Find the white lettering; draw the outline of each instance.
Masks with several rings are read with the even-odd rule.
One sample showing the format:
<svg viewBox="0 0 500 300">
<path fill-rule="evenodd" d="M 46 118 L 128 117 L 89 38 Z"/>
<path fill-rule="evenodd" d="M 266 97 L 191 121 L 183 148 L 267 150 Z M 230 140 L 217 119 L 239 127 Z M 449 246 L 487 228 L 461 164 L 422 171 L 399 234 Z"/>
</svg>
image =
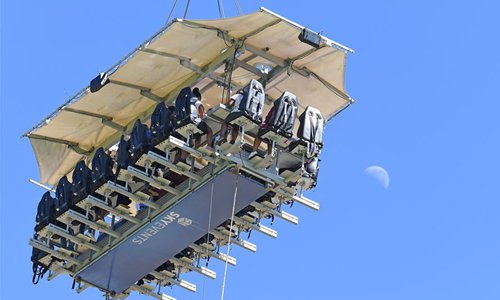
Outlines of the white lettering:
<svg viewBox="0 0 500 300">
<path fill-rule="evenodd" d="M 163 229 L 164 229 L 170 224 L 182 216 L 180 214 L 174 211 L 172 211 L 167 215 L 162 218 L 147 228 L 145 229 L 139 234 L 132 239 L 132 242 L 138 245 L 140 245 L 158 233 Z"/>
</svg>

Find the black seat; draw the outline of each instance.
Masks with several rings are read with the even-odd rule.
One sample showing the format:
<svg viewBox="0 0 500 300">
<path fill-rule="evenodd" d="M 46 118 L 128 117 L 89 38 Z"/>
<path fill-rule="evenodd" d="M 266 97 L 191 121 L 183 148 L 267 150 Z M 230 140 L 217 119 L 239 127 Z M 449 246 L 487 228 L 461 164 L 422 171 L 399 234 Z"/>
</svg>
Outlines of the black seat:
<svg viewBox="0 0 500 300">
<path fill-rule="evenodd" d="M 169 261 L 167 261 L 155 269 L 155 271 L 159 272 L 163 271 L 174 272 L 176 269 L 175 265 L 171 262 Z"/>
<path fill-rule="evenodd" d="M 36 217 L 36 224 L 34 229 L 37 232 L 49 224 L 55 222 L 55 200 L 51 195 L 49 191 L 44 193 L 38 205 Z"/>
<path fill-rule="evenodd" d="M 91 169 L 87 167 L 84 160 L 80 160 L 76 165 L 72 176 L 72 180 L 73 204 L 75 204 L 79 201 L 86 198 L 90 194 L 91 190 L 90 188 L 91 184 Z"/>
<path fill-rule="evenodd" d="M 172 130 L 172 113 L 166 106 L 164 102 L 160 102 L 156 107 L 151 117 L 151 132 L 152 136 L 151 141 L 151 145 L 156 145 L 168 138 Z"/>
<path fill-rule="evenodd" d="M 175 120 L 176 128 L 181 127 L 191 122 L 191 100 L 194 96 L 190 87 L 184 87 L 179 93 L 176 99 L 175 104 Z"/>
<path fill-rule="evenodd" d="M 105 153 L 104 149 L 102 147 L 97 149 L 95 153 L 94 157 L 92 161 L 91 184 L 91 191 L 95 191 L 97 189 L 105 183 L 110 180 L 114 180 L 113 167 L 114 163 L 112 159 L 109 155 Z"/>
<path fill-rule="evenodd" d="M 129 140 L 125 140 L 124 136 L 122 136 L 118 145 L 117 156 L 117 175 L 119 172 L 119 170 L 126 170 L 130 164 L 131 163 L 130 148 L 130 144 Z"/>
<path fill-rule="evenodd" d="M 56 198 L 55 202 L 56 218 L 62 214 L 68 210 L 72 208 L 72 184 L 68 180 L 66 176 L 63 176 L 59 181 L 56 190 Z"/>
<path fill-rule="evenodd" d="M 129 146 L 129 151 L 131 159 L 131 164 L 133 164 L 145 153 L 149 150 L 150 144 L 150 138 L 148 135 L 148 128 L 138 119 L 135 123 L 130 135 Z"/>
</svg>

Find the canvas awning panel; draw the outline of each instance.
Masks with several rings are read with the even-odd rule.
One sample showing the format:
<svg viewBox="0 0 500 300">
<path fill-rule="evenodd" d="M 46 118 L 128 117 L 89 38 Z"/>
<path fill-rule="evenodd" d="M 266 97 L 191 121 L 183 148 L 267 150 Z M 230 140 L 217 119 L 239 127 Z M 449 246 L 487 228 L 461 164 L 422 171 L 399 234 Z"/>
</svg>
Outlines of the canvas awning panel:
<svg viewBox="0 0 500 300">
<path fill-rule="evenodd" d="M 326 38 L 319 50 L 297 39 L 302 27 L 266 9 L 257 12 L 233 18 L 203 21 L 175 20 L 141 45 L 107 72 L 110 82 L 97 92 L 91 94 L 88 87 L 81 91 L 48 117 L 26 133 L 33 147 L 39 166 L 41 183 L 55 184 L 63 175 L 70 173 L 79 159 L 90 159 L 97 148 L 110 146 L 117 142 L 120 136 L 130 131 L 136 118 L 147 121 L 158 101 L 166 101 L 168 105 L 172 104 L 179 90 L 185 86 L 199 87 L 203 93 L 203 100 L 208 109 L 222 102 L 222 90 L 219 85 L 228 85 L 224 81 L 226 61 L 231 61 L 237 48 L 236 59 L 240 62 L 235 67 L 231 81 L 233 88 L 244 87 L 252 78 L 265 80 L 268 99 L 276 99 L 286 90 L 298 95 L 300 106 L 299 113 L 308 105 L 319 108 L 325 117 L 332 116 L 353 102 L 345 90 L 344 81 L 346 55 L 351 50 Z M 255 68 L 260 65 L 266 65 L 270 70 L 267 76 Z"/>
</svg>

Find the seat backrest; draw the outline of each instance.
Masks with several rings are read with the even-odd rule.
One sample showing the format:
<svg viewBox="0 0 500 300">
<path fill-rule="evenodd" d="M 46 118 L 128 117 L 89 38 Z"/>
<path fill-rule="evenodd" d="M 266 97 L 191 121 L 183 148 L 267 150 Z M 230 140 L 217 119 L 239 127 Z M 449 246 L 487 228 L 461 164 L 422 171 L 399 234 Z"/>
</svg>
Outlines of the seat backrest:
<svg viewBox="0 0 500 300">
<path fill-rule="evenodd" d="M 284 134 L 291 136 L 293 132 L 293 128 L 297 117 L 298 105 L 298 101 L 297 97 L 293 94 L 287 91 L 285 91 L 278 99 L 274 101 L 273 106 L 273 113 L 270 119 L 269 124 L 272 128 Z"/>
<path fill-rule="evenodd" d="M 76 192 L 84 191 L 88 193 L 89 191 L 90 193 L 91 172 L 90 168 L 87 167 L 84 160 L 80 160 L 76 165 L 72 176 L 73 190 Z"/>
<path fill-rule="evenodd" d="M 313 107 L 308 106 L 298 119 L 300 123 L 297 135 L 299 139 L 302 139 L 309 142 L 317 144 L 320 147 L 322 147 L 323 141 L 323 133 L 325 121 L 319 110 Z"/>
<path fill-rule="evenodd" d="M 125 169 L 129 166 L 131 161 L 129 149 L 130 147 L 129 141 L 124 139 L 124 137 L 122 136 L 118 145 L 117 156 L 117 164 L 119 169 Z"/>
<path fill-rule="evenodd" d="M 142 151 L 147 144 L 148 144 L 147 137 L 146 129 L 145 125 L 141 123 L 141 122 L 138 118 L 134 124 L 134 125 L 130 135 L 130 140 L 129 151 L 132 157 L 139 156 L 142 154 Z"/>
<path fill-rule="evenodd" d="M 41 198 L 37 208 L 36 222 L 36 226 L 51 219 L 53 219 L 55 210 L 54 204 L 54 199 L 51 195 L 49 190 L 47 192 L 43 194 L 42 198 Z"/>
<path fill-rule="evenodd" d="M 243 89 L 243 96 L 239 102 L 235 104 L 239 111 L 244 112 L 246 115 L 260 123 L 262 120 L 262 114 L 265 97 L 265 93 L 264 88 L 260 82 L 254 79 L 252 79 L 248 85 Z"/>
<path fill-rule="evenodd" d="M 186 119 L 190 118 L 191 114 L 191 98 L 194 96 L 190 87 L 184 87 L 180 92 L 177 97 L 175 102 L 176 112 L 176 123 L 177 125 L 182 124 L 184 123 Z"/>
<path fill-rule="evenodd" d="M 172 131 L 171 112 L 166 106 L 164 102 L 160 102 L 156 107 L 151 117 L 151 130 L 153 138 L 155 142 L 159 142 L 167 138 Z"/>
<path fill-rule="evenodd" d="M 311 175 L 315 176 L 316 178 L 319 171 L 319 158 L 316 156 L 313 157 L 308 159 L 304 162 L 304 170 Z"/>
<path fill-rule="evenodd" d="M 61 213 L 72 207 L 72 186 L 70 182 L 68 180 L 66 176 L 63 176 L 59 181 L 57 186 L 56 189 L 56 198 L 55 209 L 60 213 Z"/>
<path fill-rule="evenodd" d="M 105 153 L 104 149 L 102 147 L 97 149 L 93 158 L 92 163 L 92 170 L 91 174 L 92 184 L 95 189 L 95 185 L 99 185 L 105 182 L 113 177 L 113 161 L 109 155 Z"/>
<path fill-rule="evenodd" d="M 173 271 L 177 268 L 176 267 L 172 262 L 168 261 L 167 261 L 155 269 L 157 272 L 166 271 L 172 272 Z"/>
</svg>

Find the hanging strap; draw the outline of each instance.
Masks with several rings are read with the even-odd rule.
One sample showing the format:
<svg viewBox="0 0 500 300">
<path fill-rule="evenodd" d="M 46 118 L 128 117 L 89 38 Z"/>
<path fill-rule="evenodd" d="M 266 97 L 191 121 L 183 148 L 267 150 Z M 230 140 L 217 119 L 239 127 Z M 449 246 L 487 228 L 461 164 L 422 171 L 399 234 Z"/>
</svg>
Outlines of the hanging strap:
<svg viewBox="0 0 500 300">
<path fill-rule="evenodd" d="M 39 280 L 42 279 L 45 274 L 50 268 L 53 263 L 59 259 L 52 257 L 51 260 L 47 266 L 45 266 L 42 264 L 38 262 L 34 262 L 33 265 L 33 274 L 32 281 L 34 285 L 38 284 Z"/>
</svg>

